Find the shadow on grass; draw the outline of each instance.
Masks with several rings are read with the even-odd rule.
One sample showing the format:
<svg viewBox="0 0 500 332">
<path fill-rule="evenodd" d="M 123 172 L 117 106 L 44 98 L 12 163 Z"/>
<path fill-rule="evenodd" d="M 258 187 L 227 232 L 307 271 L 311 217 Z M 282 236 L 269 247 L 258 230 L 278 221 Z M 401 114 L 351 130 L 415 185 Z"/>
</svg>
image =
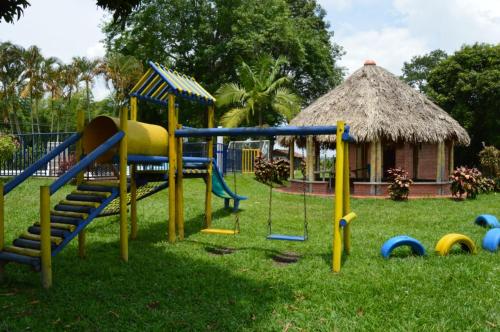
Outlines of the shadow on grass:
<svg viewBox="0 0 500 332">
<path fill-rule="evenodd" d="M 13 289 L 17 293 L 9 298 L 13 306 L 4 306 L 2 310 L 3 329 L 11 330 L 30 329 L 119 330 L 202 330 L 235 331 L 246 329 L 261 329 L 267 326 L 275 302 L 293 301 L 293 295 L 289 287 L 283 283 L 262 281 L 226 267 L 224 261 L 211 259 L 206 253 L 193 246 L 171 245 L 155 239 L 161 239 L 165 227 L 164 223 L 151 223 L 141 227 L 141 239 L 130 242 L 129 263 L 121 263 L 118 257 L 119 249 L 118 241 L 105 242 L 93 241 L 88 243 L 88 259 L 83 260 L 77 259 L 75 247 L 66 248 L 54 261 L 54 287 L 47 293 L 40 288 L 37 274 L 30 274 L 26 268 L 21 266 L 9 266 L 6 284 L 0 286 L 0 293 L 7 294 Z"/>
</svg>

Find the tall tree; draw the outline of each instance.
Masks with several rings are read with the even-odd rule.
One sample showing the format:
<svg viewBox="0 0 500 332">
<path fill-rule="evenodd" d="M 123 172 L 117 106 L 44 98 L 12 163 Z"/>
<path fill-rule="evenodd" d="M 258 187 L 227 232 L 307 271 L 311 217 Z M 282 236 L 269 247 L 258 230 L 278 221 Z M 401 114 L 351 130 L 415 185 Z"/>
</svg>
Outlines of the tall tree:
<svg viewBox="0 0 500 332">
<path fill-rule="evenodd" d="M 402 73 L 403 73 L 401 78 L 411 86 L 417 89 L 422 92 L 426 92 L 428 77 L 431 71 L 442 61 L 448 57 L 447 53 L 442 50 L 438 49 L 427 54 L 420 56 L 413 56 L 409 63 L 405 61 L 402 69 Z"/>
<path fill-rule="evenodd" d="M 4 105 L 2 114 L 4 123 L 10 123 L 11 128 L 11 132 L 16 132 L 20 134 L 21 130 L 17 113 L 18 105 L 18 96 L 24 70 L 22 59 L 24 49 L 9 42 L 0 43 L 0 83 L 2 100 Z M 12 118 L 13 121 L 8 120 Z"/>
<path fill-rule="evenodd" d="M 21 98 L 29 97 L 31 108 L 32 133 L 35 133 L 35 123 L 37 128 L 37 132 L 40 133 L 40 128 L 38 110 L 39 101 L 43 96 L 44 91 L 43 87 L 42 72 L 42 68 L 44 57 L 42 56 L 40 48 L 36 46 L 31 46 L 27 49 L 26 49 L 23 55 L 24 69 L 25 67 L 24 77 L 25 81 L 24 88 L 21 93 Z"/>
<path fill-rule="evenodd" d="M 64 64 L 61 69 L 61 74 L 63 78 L 63 92 L 66 102 L 64 114 L 60 114 L 57 118 L 57 122 L 56 131 L 59 132 L 60 128 L 61 121 L 64 117 L 64 131 L 67 131 L 69 119 L 73 113 L 73 96 L 74 92 L 78 90 L 78 68 L 73 64 Z"/>
<path fill-rule="evenodd" d="M 315 0 L 232 0 L 143 0 L 138 9 L 131 14 L 125 29 L 120 29 L 113 25 L 105 26 L 107 49 L 133 55 L 138 59 L 156 61 L 172 67 L 181 72 L 194 76 L 210 91 L 214 91 L 224 83 L 237 80 L 237 69 L 242 61 L 253 65 L 261 54 L 271 54 L 274 58 L 284 55 L 290 60 L 286 70 L 292 79 L 292 87 L 303 99 L 306 103 L 323 94 L 341 81 L 343 72 L 335 65 L 342 53 L 341 48 L 331 42 L 333 34 L 324 19 L 325 13 Z M 197 115 L 193 113 L 191 121 L 199 121 Z"/>
<path fill-rule="evenodd" d="M 466 149 L 460 149 L 457 154 L 458 162 L 471 165 L 477 164 L 477 156 L 482 147 L 482 142 L 500 147 L 500 44 L 493 45 L 488 44 L 465 45 L 458 51 L 438 64 L 430 73 L 428 79 L 428 94 L 442 107 L 463 125 L 471 135 L 471 146 Z"/>
<path fill-rule="evenodd" d="M 85 83 L 86 107 L 89 122 L 92 117 L 90 106 L 91 89 L 95 78 L 98 73 L 98 69 L 100 65 L 100 61 L 96 59 L 89 59 L 85 57 L 74 57 L 73 60 L 74 65 L 78 68 L 79 72 L 78 81 Z"/>
<path fill-rule="evenodd" d="M 113 97 L 115 105 L 115 111 L 118 115 L 119 110 L 128 102 L 128 93 L 143 74 L 143 65 L 135 57 L 118 53 L 111 53 L 103 61 L 97 71 L 98 73 L 103 74 L 109 87 L 113 88 Z"/>
<path fill-rule="evenodd" d="M 268 125 L 275 125 L 285 120 L 289 120 L 300 111 L 300 98 L 283 85 L 290 83 L 290 78 L 283 75 L 283 68 L 288 62 L 285 57 L 280 57 L 276 60 L 268 56 L 262 56 L 254 67 L 250 67 L 247 63 L 243 62 L 238 71 L 239 83 L 229 83 L 223 84 L 216 92 L 217 106 L 222 107 L 231 107 L 228 112 L 223 115 L 221 122 L 226 127 L 236 127 L 245 122 L 248 124 L 257 123 L 260 127 L 265 123 Z"/>
<path fill-rule="evenodd" d="M 52 132 L 54 128 L 54 122 L 58 115 L 55 109 L 55 103 L 61 98 L 64 88 L 64 84 L 62 74 L 62 64 L 60 60 L 56 58 L 49 58 L 44 61 L 43 78 L 44 85 L 46 91 L 50 93 L 50 132 Z"/>
</svg>

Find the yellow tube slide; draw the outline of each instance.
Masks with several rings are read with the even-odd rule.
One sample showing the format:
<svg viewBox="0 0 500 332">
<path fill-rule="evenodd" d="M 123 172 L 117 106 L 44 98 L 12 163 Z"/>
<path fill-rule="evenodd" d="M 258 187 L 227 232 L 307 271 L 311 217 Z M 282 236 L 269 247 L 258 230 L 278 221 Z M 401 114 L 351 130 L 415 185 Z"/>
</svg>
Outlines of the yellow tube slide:
<svg viewBox="0 0 500 332">
<path fill-rule="evenodd" d="M 168 143 L 167 130 L 160 126 L 129 120 L 128 121 L 128 133 L 127 138 L 128 150 L 128 154 L 133 154 L 153 156 L 167 156 L 167 149 Z M 89 153 L 106 141 L 109 138 L 120 131 L 120 119 L 106 116 L 98 116 L 91 121 L 85 128 L 83 134 L 83 149 L 85 154 Z M 105 163 L 110 161 L 118 153 L 119 143 L 116 146 L 98 159 L 96 163 Z"/>
</svg>

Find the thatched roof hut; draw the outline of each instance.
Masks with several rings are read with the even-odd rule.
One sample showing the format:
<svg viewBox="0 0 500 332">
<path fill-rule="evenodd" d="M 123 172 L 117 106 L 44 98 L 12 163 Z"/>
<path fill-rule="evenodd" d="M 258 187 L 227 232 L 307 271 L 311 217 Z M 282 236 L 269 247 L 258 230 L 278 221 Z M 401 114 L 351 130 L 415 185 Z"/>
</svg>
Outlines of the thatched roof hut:
<svg viewBox="0 0 500 332">
<path fill-rule="evenodd" d="M 359 142 L 370 142 L 382 138 L 398 141 L 417 143 L 436 143 L 446 141 L 452 141 L 457 144 L 466 145 L 470 143 L 469 135 L 452 117 L 422 94 L 412 88 L 385 69 L 368 61 L 365 65 L 353 73 L 345 82 L 316 100 L 297 115 L 289 124 L 296 126 L 308 126 L 335 125 L 337 120 L 342 120 L 351 126 L 350 134 Z M 321 143 L 334 143 L 335 135 L 318 136 L 316 140 Z M 290 142 L 290 138 L 283 138 L 282 143 Z"/>
<path fill-rule="evenodd" d="M 345 82 L 316 100 L 298 114 L 289 124 L 296 126 L 316 126 L 335 125 L 340 119 L 350 126 L 350 134 L 355 140 L 356 144 L 351 144 L 349 149 L 352 178 L 359 181 L 367 181 L 370 185 L 382 183 L 389 168 L 402 167 L 409 171 L 411 177 L 420 182 L 431 181 L 440 184 L 440 193 L 444 193 L 449 173 L 453 169 L 454 145 L 467 145 L 471 142 L 469 136 L 464 128 L 446 112 L 436 105 L 425 96 L 409 86 L 384 68 L 377 66 L 373 60 L 367 60 L 364 66 L 353 73 Z M 308 139 L 306 144 L 308 152 L 308 164 L 307 177 L 309 181 L 318 180 L 319 146 L 333 146 L 335 135 L 325 135 Z M 280 144 L 294 146 L 289 144 L 294 137 L 280 137 Z M 370 193 L 382 192 L 371 188 Z M 300 140 L 299 145 L 306 143 Z"/>
</svg>

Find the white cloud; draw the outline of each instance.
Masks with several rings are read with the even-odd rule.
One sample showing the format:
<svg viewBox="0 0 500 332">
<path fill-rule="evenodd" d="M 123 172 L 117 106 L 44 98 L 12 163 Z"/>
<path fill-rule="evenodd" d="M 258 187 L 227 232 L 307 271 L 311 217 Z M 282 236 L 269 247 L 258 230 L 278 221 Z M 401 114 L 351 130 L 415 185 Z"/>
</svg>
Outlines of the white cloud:
<svg viewBox="0 0 500 332">
<path fill-rule="evenodd" d="M 103 44 L 101 43 L 97 43 L 92 46 L 86 49 L 86 56 L 90 58 L 92 58 L 103 57 L 105 54 L 105 49 Z"/>
<path fill-rule="evenodd" d="M 464 44 L 469 44 L 477 42 L 498 43 L 500 40 L 500 1 L 496 0 L 446 0 L 442 1 L 430 0 L 422 0 L 418 1 L 406 0 L 394 0 L 393 4 L 395 9 L 399 12 L 402 20 L 413 35 L 417 35 L 426 40 L 430 49 L 440 48 L 450 52 L 457 50 Z"/>
<path fill-rule="evenodd" d="M 403 62 L 411 58 L 412 55 L 425 53 L 426 49 L 425 42 L 418 38 L 412 37 L 409 31 L 404 28 L 385 28 L 378 30 L 360 31 L 344 37 L 338 42 L 346 49 L 346 53 L 339 65 L 347 67 L 349 74 L 361 67 L 366 59 L 373 59 L 379 65 L 387 69 L 395 74 L 400 74 Z"/>
</svg>

